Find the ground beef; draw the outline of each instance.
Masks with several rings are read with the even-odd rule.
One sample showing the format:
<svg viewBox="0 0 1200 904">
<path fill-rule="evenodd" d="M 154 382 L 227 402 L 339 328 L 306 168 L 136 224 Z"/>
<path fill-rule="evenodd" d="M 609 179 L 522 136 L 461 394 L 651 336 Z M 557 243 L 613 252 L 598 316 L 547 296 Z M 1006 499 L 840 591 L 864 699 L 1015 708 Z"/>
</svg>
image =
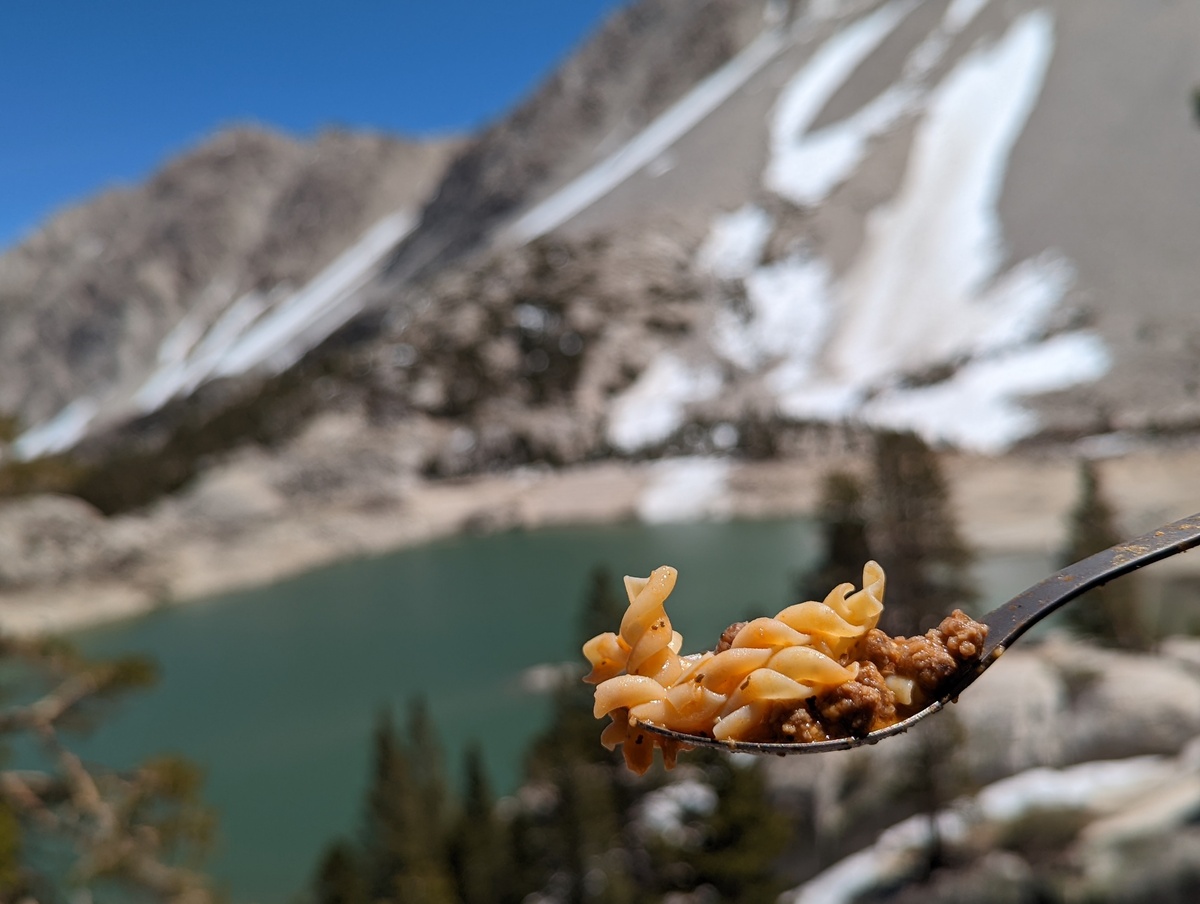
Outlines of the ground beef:
<svg viewBox="0 0 1200 904">
<path fill-rule="evenodd" d="M 828 735 L 816 717 L 811 713 L 806 704 L 795 707 L 784 706 L 777 710 L 771 728 L 771 741 L 806 743 L 827 740 Z"/>
<path fill-rule="evenodd" d="M 972 620 L 960 610 L 956 610 L 935 629 L 931 629 L 923 636 L 904 638 L 893 638 L 878 629 L 870 630 L 860 643 L 856 658 L 872 662 L 884 676 L 897 675 L 913 679 L 926 694 L 934 697 L 937 689 L 958 671 L 962 663 L 979 659 L 986 634 L 986 627 Z"/>
<path fill-rule="evenodd" d="M 960 610 L 956 610 L 944 620 L 936 630 L 942 637 L 947 650 L 957 659 L 963 662 L 968 662 L 978 659 L 981 655 L 987 632 L 986 626 L 969 618 Z"/>
<path fill-rule="evenodd" d="M 731 625 L 723 631 L 717 644 L 713 652 L 719 653 L 731 648 L 734 640 L 736 636 L 748 622 L 742 621 Z"/>
<path fill-rule="evenodd" d="M 884 677 L 874 664 L 869 662 L 862 665 L 856 678 L 815 697 L 812 704 L 828 734 L 833 737 L 862 737 L 870 732 L 894 723 L 897 719 L 895 695 L 885 683 Z"/>
</svg>

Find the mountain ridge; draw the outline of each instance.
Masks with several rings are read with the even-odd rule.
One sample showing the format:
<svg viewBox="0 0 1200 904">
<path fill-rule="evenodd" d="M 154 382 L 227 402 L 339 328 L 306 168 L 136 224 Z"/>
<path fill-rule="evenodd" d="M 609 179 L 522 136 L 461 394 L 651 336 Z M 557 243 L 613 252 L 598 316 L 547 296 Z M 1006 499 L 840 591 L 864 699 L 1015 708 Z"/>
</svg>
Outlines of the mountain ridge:
<svg viewBox="0 0 1200 904">
<path fill-rule="evenodd" d="M 337 372 L 341 396 L 369 404 L 372 417 L 430 419 L 436 426 L 422 467 L 436 473 L 700 451 L 748 452 L 764 434 L 795 432 L 814 422 L 917 430 L 932 441 L 995 453 L 1021 443 L 1115 433 L 1190 432 L 1200 427 L 1199 329 L 1189 287 L 1199 277 L 1183 249 L 1198 214 L 1170 185 L 1184 178 L 1195 129 L 1183 100 L 1197 11 L 1174 1 L 1143 17 L 1129 0 L 1022 2 L 950 0 L 793 4 L 646 0 L 621 11 L 526 102 L 482 134 L 444 154 L 417 225 L 396 224 L 329 294 L 301 289 L 291 312 L 343 328 L 306 366 L 309 373 Z M 259 358 L 246 350 L 251 327 L 238 325 L 241 357 L 224 348 L 222 364 L 188 357 L 166 386 L 185 395 L 208 380 L 242 376 L 296 360 L 274 333 L 258 337 Z M 301 248 L 320 240 L 320 223 L 258 251 L 259 289 L 303 278 Z M 1114 79 L 1100 50 L 1117 36 L 1146 49 L 1165 28 L 1173 28 L 1175 50 Z M 1124 107 L 1108 95 L 1124 88 L 1138 98 L 1139 132 L 1123 134 Z M 541 393 L 547 373 L 592 375 Z M 564 211 L 531 228 L 520 226 L 548 203 Z M 446 403 L 467 383 L 488 389 L 466 401 Z M 1156 297 L 1128 301 L 1139 281 L 1158 287 Z M 1163 133 L 1173 136 L 1172 150 L 1149 153 Z"/>
</svg>

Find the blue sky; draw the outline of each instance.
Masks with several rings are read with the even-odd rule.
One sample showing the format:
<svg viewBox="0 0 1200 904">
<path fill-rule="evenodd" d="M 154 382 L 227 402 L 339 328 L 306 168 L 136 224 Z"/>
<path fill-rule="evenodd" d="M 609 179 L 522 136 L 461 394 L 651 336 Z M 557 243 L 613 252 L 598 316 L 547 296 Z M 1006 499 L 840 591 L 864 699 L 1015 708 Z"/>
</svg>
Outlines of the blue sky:
<svg viewBox="0 0 1200 904">
<path fill-rule="evenodd" d="M 169 157 L 231 122 L 257 121 L 303 136 L 334 124 L 418 135 L 471 130 L 495 118 L 526 94 L 622 2 L 618 0 L 289 0 L 207 0 L 201 3 L 154 0 L 40 0 L 5 4 L 0 33 L 0 248 L 9 246 L 54 211 L 110 185 L 139 181 Z"/>
</svg>

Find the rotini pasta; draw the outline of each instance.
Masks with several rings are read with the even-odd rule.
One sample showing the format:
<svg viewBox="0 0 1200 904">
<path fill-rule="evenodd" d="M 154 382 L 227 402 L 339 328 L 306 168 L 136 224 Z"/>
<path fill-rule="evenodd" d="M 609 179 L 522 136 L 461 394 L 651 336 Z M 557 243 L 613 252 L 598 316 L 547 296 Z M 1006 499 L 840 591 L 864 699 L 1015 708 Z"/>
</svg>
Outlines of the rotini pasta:
<svg viewBox="0 0 1200 904">
<path fill-rule="evenodd" d="M 672 627 L 664 605 L 677 580 L 676 569 L 664 565 L 645 579 L 625 577 L 629 605 L 616 632 L 601 633 L 582 648 L 593 669 L 584 680 L 596 685 L 593 714 L 612 718 L 600 740 L 610 750 L 621 744 L 627 765 L 640 775 L 652 765 L 654 748 L 661 748 L 666 767 L 673 767 L 681 743 L 640 729 L 644 723 L 728 741 L 813 741 L 833 737 L 861 736 L 899 720 L 967 661 L 978 658 L 987 629 L 957 611 L 934 630 L 919 638 L 891 638 L 876 628 L 882 609 L 886 575 L 873 560 L 864 566 L 861 590 L 842 583 L 820 601 L 806 601 L 786 608 L 772 618 L 758 618 L 729 627 L 715 650 L 681 656 L 682 638 Z"/>
</svg>

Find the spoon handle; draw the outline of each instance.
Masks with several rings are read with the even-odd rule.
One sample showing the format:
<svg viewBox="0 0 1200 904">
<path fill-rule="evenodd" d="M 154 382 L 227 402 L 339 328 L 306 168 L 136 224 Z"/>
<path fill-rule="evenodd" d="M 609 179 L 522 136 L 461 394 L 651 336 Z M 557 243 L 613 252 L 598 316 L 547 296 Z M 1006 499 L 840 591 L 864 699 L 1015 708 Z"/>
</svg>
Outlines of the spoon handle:
<svg viewBox="0 0 1200 904">
<path fill-rule="evenodd" d="M 1029 629 L 1048 615 L 1085 592 L 1145 566 L 1200 545 L 1200 513 L 1151 531 L 1138 538 L 1123 542 L 1069 566 L 1043 580 L 980 619 L 989 629 L 981 662 L 988 664 Z"/>
</svg>

